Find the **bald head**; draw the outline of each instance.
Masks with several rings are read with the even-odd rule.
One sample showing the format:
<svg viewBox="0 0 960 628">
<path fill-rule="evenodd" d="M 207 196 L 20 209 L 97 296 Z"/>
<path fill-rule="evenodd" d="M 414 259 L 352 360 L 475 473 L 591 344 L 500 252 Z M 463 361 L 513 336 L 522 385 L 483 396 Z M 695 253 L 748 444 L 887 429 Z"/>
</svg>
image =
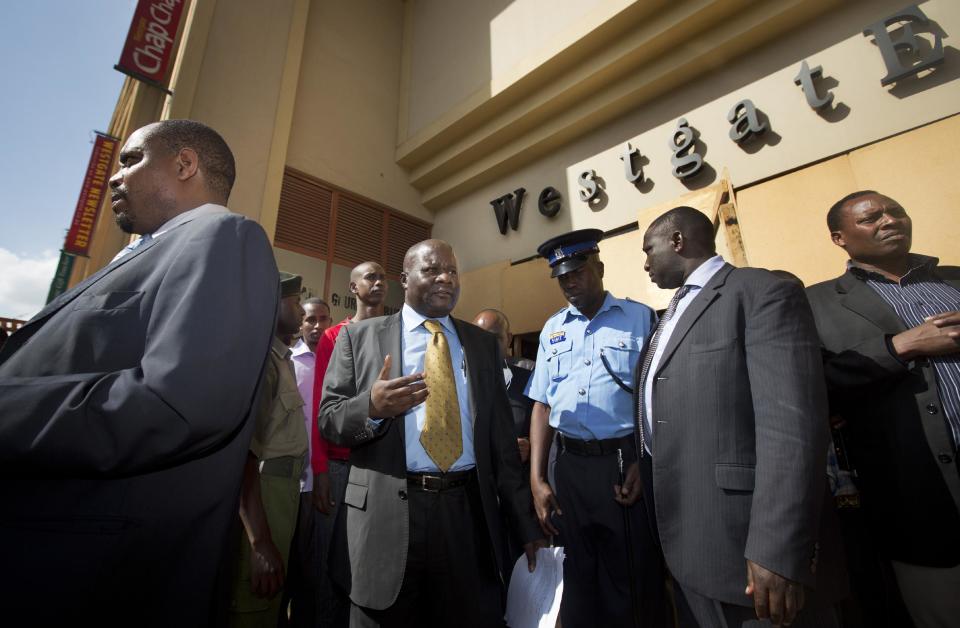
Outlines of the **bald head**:
<svg viewBox="0 0 960 628">
<path fill-rule="evenodd" d="M 383 268 L 379 263 L 371 261 L 363 262 L 354 267 L 351 271 L 350 278 L 351 282 L 356 281 L 365 275 L 366 273 L 371 272 L 385 275 L 386 274 Z"/>
<path fill-rule="evenodd" d="M 686 206 L 679 206 L 666 212 L 653 221 L 647 231 L 661 235 L 669 235 L 675 232 L 681 233 L 687 242 L 688 247 L 692 247 L 703 253 L 713 254 L 715 250 L 715 239 L 713 225 L 709 218 L 703 213 L 696 209 Z"/>
<path fill-rule="evenodd" d="M 510 345 L 512 338 L 508 319 L 503 313 L 495 309 L 486 309 L 477 314 L 473 322 L 477 326 L 493 334 L 497 337 L 504 357 L 508 355 Z"/>
<path fill-rule="evenodd" d="M 410 247 L 407 251 L 404 258 L 403 267 L 404 272 L 408 272 L 412 265 L 416 264 L 423 255 L 439 251 L 443 251 L 453 256 L 453 250 L 450 244 L 442 240 L 436 239 L 429 239 L 417 243 Z"/>
<path fill-rule="evenodd" d="M 662 289 L 672 289 L 680 287 L 689 275 L 702 263 L 715 254 L 714 234 L 712 222 L 701 212 L 688 206 L 679 206 L 665 213 L 652 222 L 644 234 L 642 249 L 646 257 L 644 267 L 653 282 Z"/>
<path fill-rule="evenodd" d="M 377 306 L 382 304 L 387 294 L 388 285 L 385 271 L 378 262 L 369 261 L 359 264 L 351 270 L 349 290 L 363 304 L 369 306 Z"/>
</svg>

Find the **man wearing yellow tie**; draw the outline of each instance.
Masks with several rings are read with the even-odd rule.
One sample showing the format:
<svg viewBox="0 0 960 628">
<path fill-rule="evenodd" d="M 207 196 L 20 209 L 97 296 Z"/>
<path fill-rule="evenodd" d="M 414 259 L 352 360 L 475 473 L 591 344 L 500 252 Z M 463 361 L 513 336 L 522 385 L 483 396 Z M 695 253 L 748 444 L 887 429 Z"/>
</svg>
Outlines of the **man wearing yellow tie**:
<svg viewBox="0 0 960 628">
<path fill-rule="evenodd" d="M 502 376 L 502 361 L 496 337 L 449 315 L 460 296 L 457 259 L 447 242 L 428 240 L 412 246 L 405 256 L 401 278 L 406 300 L 399 314 L 359 322 L 341 330 L 325 377 L 319 419 L 324 437 L 351 448 L 351 470 L 346 495 L 348 547 L 351 567 L 351 626 L 477 626 L 503 626 L 504 571 L 511 568 L 502 553 L 500 508 L 504 508 L 523 542 L 531 571 L 535 566 L 535 548 L 543 543 L 533 511 L 529 489 L 522 480 L 509 403 Z"/>
</svg>

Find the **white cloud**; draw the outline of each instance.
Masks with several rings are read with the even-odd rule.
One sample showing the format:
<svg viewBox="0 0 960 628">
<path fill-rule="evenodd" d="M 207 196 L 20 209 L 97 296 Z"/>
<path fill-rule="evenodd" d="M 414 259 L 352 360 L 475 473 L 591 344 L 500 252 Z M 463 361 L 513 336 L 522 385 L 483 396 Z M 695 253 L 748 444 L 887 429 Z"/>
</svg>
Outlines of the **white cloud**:
<svg viewBox="0 0 960 628">
<path fill-rule="evenodd" d="M 59 252 L 45 251 L 38 257 L 22 256 L 0 247 L 0 316 L 28 320 L 44 306 L 49 289 L 59 261 Z"/>
</svg>

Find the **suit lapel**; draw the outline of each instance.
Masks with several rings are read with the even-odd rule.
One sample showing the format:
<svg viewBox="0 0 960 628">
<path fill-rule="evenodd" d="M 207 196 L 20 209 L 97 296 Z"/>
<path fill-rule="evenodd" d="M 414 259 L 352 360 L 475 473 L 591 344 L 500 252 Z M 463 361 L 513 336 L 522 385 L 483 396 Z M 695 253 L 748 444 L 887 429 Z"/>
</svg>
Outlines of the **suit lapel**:
<svg viewBox="0 0 960 628">
<path fill-rule="evenodd" d="M 840 301 L 842 305 L 880 328 L 885 334 L 896 334 L 906 329 L 902 321 L 892 308 L 872 289 L 865 282 L 858 279 L 848 271 L 836 280 L 835 287 L 840 296 Z"/>
<path fill-rule="evenodd" d="M 392 362 L 389 377 L 392 379 L 402 376 L 402 359 L 403 359 L 401 338 L 402 330 L 401 315 L 399 313 L 386 317 L 378 333 L 379 342 L 379 346 L 381 354 L 381 369 L 383 360 L 387 355 L 391 355 Z"/>
<path fill-rule="evenodd" d="M 723 285 L 727 277 L 734 267 L 729 264 L 724 264 L 698 293 L 684 311 L 674 328 L 658 364 L 657 373 L 669 362 L 672 355 L 694 324 L 707 309 L 720 295 L 720 289 Z"/>
<path fill-rule="evenodd" d="M 403 359 L 402 344 L 402 321 L 400 313 L 386 317 L 378 333 L 378 341 L 381 359 L 376 371 L 379 371 L 386 356 L 391 354 L 391 368 L 388 378 L 393 379 L 402 376 Z M 403 417 L 399 416 L 390 422 L 388 429 L 396 429 L 401 443 L 401 451 L 405 457 L 405 433 Z"/>
</svg>

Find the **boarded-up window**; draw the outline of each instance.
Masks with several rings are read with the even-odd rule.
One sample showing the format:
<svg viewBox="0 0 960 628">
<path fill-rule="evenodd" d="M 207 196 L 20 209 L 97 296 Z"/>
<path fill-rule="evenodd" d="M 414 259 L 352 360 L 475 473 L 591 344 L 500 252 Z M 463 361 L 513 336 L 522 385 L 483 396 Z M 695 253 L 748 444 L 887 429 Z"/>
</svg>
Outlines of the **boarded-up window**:
<svg viewBox="0 0 960 628">
<path fill-rule="evenodd" d="M 347 266 L 351 266 L 366 261 L 376 261 L 382 265 L 390 276 L 395 277 L 401 272 L 404 253 L 412 245 L 431 236 L 431 225 L 420 220 L 318 180 L 288 167 L 285 172 L 279 207 L 274 243 L 277 247 Z M 331 248 L 329 241 L 331 234 L 334 240 Z"/>
</svg>

